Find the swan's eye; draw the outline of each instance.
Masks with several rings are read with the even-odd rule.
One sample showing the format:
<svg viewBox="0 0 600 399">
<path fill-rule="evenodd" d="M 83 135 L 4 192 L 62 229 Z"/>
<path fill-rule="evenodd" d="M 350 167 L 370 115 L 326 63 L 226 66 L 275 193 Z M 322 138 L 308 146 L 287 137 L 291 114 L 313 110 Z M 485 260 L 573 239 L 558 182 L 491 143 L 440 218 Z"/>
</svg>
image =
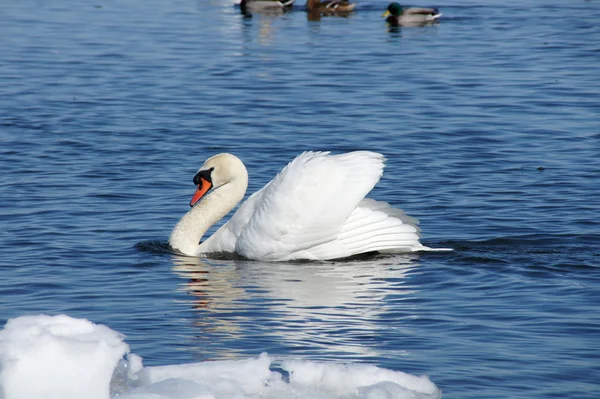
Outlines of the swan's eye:
<svg viewBox="0 0 600 399">
<path fill-rule="evenodd" d="M 194 177 L 193 181 L 195 185 L 197 185 L 201 184 L 201 178 L 202 178 L 210 183 L 212 183 L 212 181 L 211 174 L 214 169 L 214 167 L 209 168 L 211 169 L 203 170 L 199 171 Z"/>
</svg>

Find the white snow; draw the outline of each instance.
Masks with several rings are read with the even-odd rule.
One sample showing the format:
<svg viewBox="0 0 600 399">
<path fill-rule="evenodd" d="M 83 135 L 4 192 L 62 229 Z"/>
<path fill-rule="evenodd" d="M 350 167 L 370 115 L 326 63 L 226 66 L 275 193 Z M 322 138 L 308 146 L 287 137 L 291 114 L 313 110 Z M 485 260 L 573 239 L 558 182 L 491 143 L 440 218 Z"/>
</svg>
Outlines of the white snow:
<svg viewBox="0 0 600 399">
<path fill-rule="evenodd" d="M 349 364 L 273 358 L 264 353 L 255 358 L 152 367 L 143 367 L 142 358 L 130 352 L 123 335 L 105 326 L 63 315 L 55 316 L 38 315 L 10 319 L 0 334 L 0 399 L 107 399 L 112 398 L 145 399 L 347 399 L 441 399 L 441 391 L 425 376 L 416 376 L 363 364 Z M 278 368 L 284 372 L 273 371 Z"/>
</svg>

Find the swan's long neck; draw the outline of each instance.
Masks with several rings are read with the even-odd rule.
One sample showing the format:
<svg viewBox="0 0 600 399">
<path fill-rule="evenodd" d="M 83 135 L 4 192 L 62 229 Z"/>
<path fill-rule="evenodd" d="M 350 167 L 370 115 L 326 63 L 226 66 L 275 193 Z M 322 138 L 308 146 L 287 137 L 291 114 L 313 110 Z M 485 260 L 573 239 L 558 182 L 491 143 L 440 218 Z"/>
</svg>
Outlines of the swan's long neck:
<svg viewBox="0 0 600 399">
<path fill-rule="evenodd" d="M 197 204 L 188 211 L 180 220 L 174 228 L 169 238 L 169 243 L 171 247 L 187 255 L 199 255 L 199 244 L 202 237 L 209 228 L 230 212 L 243 197 L 247 188 L 248 179 L 247 174 L 244 176 L 240 176 L 215 189 L 207 195 Z"/>
</svg>

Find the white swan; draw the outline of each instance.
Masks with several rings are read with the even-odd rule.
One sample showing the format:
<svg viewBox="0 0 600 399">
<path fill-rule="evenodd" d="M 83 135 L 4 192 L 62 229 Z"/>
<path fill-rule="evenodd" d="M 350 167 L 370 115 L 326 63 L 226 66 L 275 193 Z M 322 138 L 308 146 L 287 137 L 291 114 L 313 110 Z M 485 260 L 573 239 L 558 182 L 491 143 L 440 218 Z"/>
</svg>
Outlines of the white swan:
<svg viewBox="0 0 600 399">
<path fill-rule="evenodd" d="M 245 201 L 227 223 L 201 244 L 200 239 L 210 227 L 228 213 L 244 196 L 248 183 L 248 172 L 241 160 L 230 154 L 218 154 L 208 159 L 193 178 L 198 188 L 190 203 L 192 209 L 185 214 L 173 229 L 169 239 L 170 247 L 187 255 L 195 256 L 217 252 L 234 252 L 248 259 L 274 261 L 301 259 L 322 260 L 341 258 L 368 252 L 407 252 L 431 249 L 419 243 L 418 220 L 406 215 L 402 210 L 392 207 L 387 203 L 364 198 L 372 189 L 382 175 L 385 158 L 381 154 L 365 151 L 359 151 L 332 156 L 327 152 L 305 152 L 294 159 L 268 184 Z"/>
</svg>

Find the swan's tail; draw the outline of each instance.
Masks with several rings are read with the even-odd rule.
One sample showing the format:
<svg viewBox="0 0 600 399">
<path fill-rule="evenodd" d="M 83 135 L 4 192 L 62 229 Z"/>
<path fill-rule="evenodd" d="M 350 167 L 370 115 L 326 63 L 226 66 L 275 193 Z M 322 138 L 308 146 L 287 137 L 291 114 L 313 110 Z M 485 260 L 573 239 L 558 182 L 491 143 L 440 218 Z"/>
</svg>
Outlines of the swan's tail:
<svg viewBox="0 0 600 399">
<path fill-rule="evenodd" d="M 442 252 L 443 251 L 453 251 L 453 248 L 433 248 L 425 246 L 419 246 L 421 247 L 416 247 L 412 249 L 414 252 L 421 251 L 425 251 L 429 252 L 438 251 Z"/>
</svg>

